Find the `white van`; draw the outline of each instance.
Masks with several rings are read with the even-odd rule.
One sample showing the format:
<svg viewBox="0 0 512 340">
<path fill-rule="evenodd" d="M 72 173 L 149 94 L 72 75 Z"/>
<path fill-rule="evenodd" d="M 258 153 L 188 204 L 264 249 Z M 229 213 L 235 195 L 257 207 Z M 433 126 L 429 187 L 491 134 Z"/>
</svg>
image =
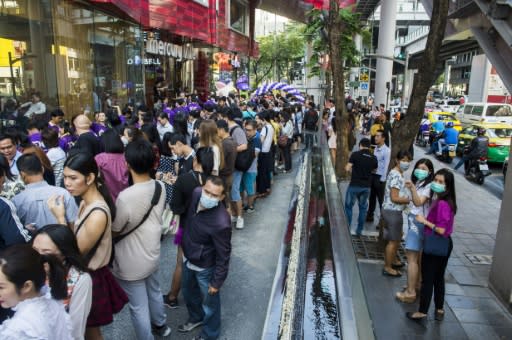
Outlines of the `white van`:
<svg viewBox="0 0 512 340">
<path fill-rule="evenodd" d="M 481 103 L 472 102 L 461 105 L 456 115 L 458 119 L 465 125 L 482 122 L 499 122 L 512 124 L 512 105 L 500 103 Z"/>
</svg>

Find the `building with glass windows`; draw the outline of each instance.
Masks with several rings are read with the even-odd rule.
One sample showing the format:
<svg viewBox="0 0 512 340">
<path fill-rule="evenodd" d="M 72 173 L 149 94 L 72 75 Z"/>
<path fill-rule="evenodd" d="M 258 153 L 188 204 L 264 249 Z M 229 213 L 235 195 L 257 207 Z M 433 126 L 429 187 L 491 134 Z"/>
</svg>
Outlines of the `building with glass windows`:
<svg viewBox="0 0 512 340">
<path fill-rule="evenodd" d="M 142 102 L 150 104 L 154 101 L 157 89 L 164 89 L 171 98 L 181 92 L 189 93 L 196 90 L 200 93 L 213 92 L 215 81 L 230 82 L 238 74 L 243 73 L 249 57 L 257 54 L 257 46 L 253 39 L 255 1 L 249 0 L 75 0 L 1 0 L 0 5 L 0 95 L 3 99 L 14 96 L 21 101 L 28 101 L 32 92 L 38 92 L 49 109 L 61 107 L 68 116 L 85 111 L 98 111 L 103 109 L 106 102 L 121 105 Z M 219 71 L 219 52 L 227 65 L 228 74 Z"/>
</svg>

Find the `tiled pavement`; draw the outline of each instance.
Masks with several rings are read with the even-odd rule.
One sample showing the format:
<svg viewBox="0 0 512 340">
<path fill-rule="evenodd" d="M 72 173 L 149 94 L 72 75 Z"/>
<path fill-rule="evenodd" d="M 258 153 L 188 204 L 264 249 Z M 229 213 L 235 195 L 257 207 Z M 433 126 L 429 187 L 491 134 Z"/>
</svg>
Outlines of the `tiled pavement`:
<svg viewBox="0 0 512 340">
<path fill-rule="evenodd" d="M 360 259 L 359 264 L 375 332 L 378 339 L 512 339 L 512 316 L 497 299 L 488 287 L 488 281 L 491 258 L 493 251 L 501 204 L 501 200 L 484 188 L 466 180 L 459 172 L 456 178 L 457 203 L 459 209 L 455 219 L 455 231 L 452 236 L 454 248 L 449 261 L 446 275 L 445 320 L 441 322 L 434 321 L 432 305 L 427 324 L 423 325 L 412 322 L 405 318 L 405 312 L 417 310 L 417 304 L 402 304 L 394 298 L 394 294 L 406 284 L 405 275 L 398 279 L 381 276 L 382 261 Z M 364 233 L 373 236 L 376 232 L 374 224 L 367 223 Z M 415 161 L 424 156 L 424 149 L 415 148 Z M 447 166 L 431 157 L 436 170 Z M 354 207 L 352 230 L 354 230 L 357 217 L 357 207 Z M 347 183 L 341 183 L 340 187 L 344 196 Z M 488 264 L 475 264 L 479 262 Z"/>
</svg>

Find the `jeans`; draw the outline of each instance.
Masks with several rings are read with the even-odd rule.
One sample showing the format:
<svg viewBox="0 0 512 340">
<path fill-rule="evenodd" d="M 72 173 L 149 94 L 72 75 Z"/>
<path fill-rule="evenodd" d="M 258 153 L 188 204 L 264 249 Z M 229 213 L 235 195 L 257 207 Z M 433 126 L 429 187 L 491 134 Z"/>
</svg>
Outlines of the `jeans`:
<svg viewBox="0 0 512 340">
<path fill-rule="evenodd" d="M 468 155 L 463 155 L 459 161 L 454 168 L 455 172 L 459 168 L 464 164 L 464 167 L 466 174 L 468 170 L 467 162 L 468 163 L 471 158 L 472 157 L 466 156 Z"/>
<path fill-rule="evenodd" d="M 356 234 L 361 234 L 364 227 L 365 219 L 368 207 L 368 200 L 370 193 L 370 188 L 365 187 L 353 186 L 349 185 L 349 186 L 346 192 L 345 203 L 345 212 L 350 228 L 352 221 L 352 213 L 355 202 L 357 199 L 358 203 L 359 212 L 358 219 L 358 225 L 356 230 Z"/>
<path fill-rule="evenodd" d="M 386 182 L 381 182 L 380 175 L 373 174 L 371 180 L 371 188 L 369 202 L 368 216 L 373 216 L 376 207 L 377 199 L 379 204 L 379 207 L 382 211 L 382 206 L 384 197 L 385 187 Z"/>
<path fill-rule="evenodd" d="M 443 152 L 443 148 L 445 144 L 446 146 L 446 142 L 444 138 L 442 138 L 438 140 L 438 152 Z"/>
<path fill-rule="evenodd" d="M 311 148 L 313 147 L 315 143 L 316 133 L 315 131 L 306 130 L 304 131 L 305 137 L 305 142 L 306 148 Z"/>
<path fill-rule="evenodd" d="M 129 307 L 132 321 L 135 331 L 138 340 L 150 340 L 154 339 L 151 329 L 151 325 L 162 326 L 166 323 L 167 318 L 164 307 L 162 294 L 160 289 L 157 270 L 145 279 L 133 281 L 127 281 L 116 278 L 119 284 L 125 291 L 129 299 Z"/>
<path fill-rule="evenodd" d="M 283 168 L 287 171 L 290 171 L 292 166 L 291 153 L 291 140 L 288 140 L 288 141 L 286 145 L 287 146 L 281 147 L 283 157 L 285 168 Z"/>
<path fill-rule="evenodd" d="M 271 187 L 271 175 L 273 160 L 271 152 L 260 152 L 258 156 L 257 172 L 257 176 L 256 183 L 257 187 L 256 192 L 260 194 L 265 194 Z"/>
<path fill-rule="evenodd" d="M 432 291 L 434 294 L 435 309 L 443 309 L 445 290 L 445 284 L 444 277 L 449 257 L 453 248 L 453 244 L 451 238 L 450 239 L 449 251 L 447 256 L 439 256 L 422 253 L 421 266 L 422 280 L 420 296 L 419 312 L 427 314 L 432 297 Z"/>
<path fill-rule="evenodd" d="M 202 271 L 195 271 L 188 268 L 184 261 L 182 276 L 182 291 L 186 304 L 189 316 L 189 322 L 196 322 L 203 321 L 203 325 L 201 335 L 206 339 L 216 339 L 220 336 L 221 318 L 220 292 L 213 295 L 208 294 L 208 287 L 214 272 L 214 267 L 208 268 Z"/>
</svg>

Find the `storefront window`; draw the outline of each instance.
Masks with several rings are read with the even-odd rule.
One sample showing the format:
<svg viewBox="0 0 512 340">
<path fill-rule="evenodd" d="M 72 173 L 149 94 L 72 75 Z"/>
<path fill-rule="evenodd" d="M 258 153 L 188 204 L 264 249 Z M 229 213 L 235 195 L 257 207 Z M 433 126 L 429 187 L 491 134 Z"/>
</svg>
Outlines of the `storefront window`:
<svg viewBox="0 0 512 340">
<path fill-rule="evenodd" d="M 230 28 L 231 28 L 243 34 L 248 35 L 248 5 L 246 1 L 242 0 L 230 0 L 230 7 L 229 18 Z"/>
<path fill-rule="evenodd" d="M 30 94 L 39 91 L 49 111 L 60 106 L 68 117 L 79 113 L 105 110 L 107 103 L 114 105 L 123 105 L 128 102 L 142 102 L 144 98 L 143 65 L 140 61 L 143 54 L 143 41 L 141 31 L 138 25 L 114 17 L 97 10 L 86 8 L 74 2 L 62 0 L 42 1 L 20 0 L 22 1 L 0 1 L 0 96 L 5 97 L 15 96 L 21 101 L 29 100 Z M 12 58 L 9 63 L 9 52 Z"/>
<path fill-rule="evenodd" d="M 16 97 L 20 102 L 28 101 L 32 92 L 40 92 L 42 100 L 49 105 L 56 105 L 58 101 L 58 96 L 55 75 L 55 60 L 52 55 L 53 35 L 51 21 L 51 7 L 48 1 L 16 0 L 18 1 L 0 1 L 0 97 Z"/>
</svg>

